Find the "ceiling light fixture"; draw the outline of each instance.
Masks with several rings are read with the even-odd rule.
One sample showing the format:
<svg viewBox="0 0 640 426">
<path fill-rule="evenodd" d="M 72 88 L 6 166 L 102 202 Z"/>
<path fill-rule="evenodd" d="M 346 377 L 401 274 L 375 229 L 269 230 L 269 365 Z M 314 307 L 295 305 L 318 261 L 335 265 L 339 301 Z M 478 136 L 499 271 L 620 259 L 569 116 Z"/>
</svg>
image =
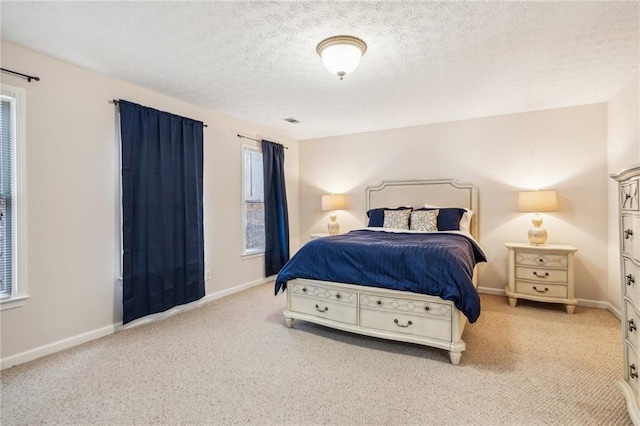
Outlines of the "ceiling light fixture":
<svg viewBox="0 0 640 426">
<path fill-rule="evenodd" d="M 332 74 L 336 74 L 341 80 L 348 74 L 355 70 L 359 64 L 361 58 L 365 53 L 367 49 L 366 43 L 362 40 L 356 37 L 344 35 L 328 37 L 321 41 L 317 46 L 316 50 L 322 59 L 324 65 Z"/>
</svg>

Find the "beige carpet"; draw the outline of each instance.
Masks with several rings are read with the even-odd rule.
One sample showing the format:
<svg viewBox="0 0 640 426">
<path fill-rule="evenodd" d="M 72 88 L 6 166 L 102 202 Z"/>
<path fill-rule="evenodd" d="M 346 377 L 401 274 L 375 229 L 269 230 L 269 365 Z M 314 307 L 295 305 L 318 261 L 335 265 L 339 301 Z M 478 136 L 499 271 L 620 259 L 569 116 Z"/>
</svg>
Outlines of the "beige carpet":
<svg viewBox="0 0 640 426">
<path fill-rule="evenodd" d="M 127 330 L 36 361 L 1 371 L 1 422 L 3 426 L 23 424 L 210 424 L 309 425 L 313 424 L 424 425 L 433 424 L 522 425 L 545 424 L 568 425 L 631 425 L 623 398 L 615 384 L 622 374 L 620 323 L 607 311 L 577 307 L 575 315 L 566 315 L 562 306 L 521 302 L 517 308 L 509 307 L 505 298 L 482 295 L 482 314 L 478 322 L 467 326 L 464 336 L 467 346 L 459 366 L 450 365 L 446 351 L 349 334 L 298 321 L 291 330 L 285 327 L 282 315 L 286 296 L 273 297 L 272 285 L 263 285 L 159 322 Z"/>
</svg>

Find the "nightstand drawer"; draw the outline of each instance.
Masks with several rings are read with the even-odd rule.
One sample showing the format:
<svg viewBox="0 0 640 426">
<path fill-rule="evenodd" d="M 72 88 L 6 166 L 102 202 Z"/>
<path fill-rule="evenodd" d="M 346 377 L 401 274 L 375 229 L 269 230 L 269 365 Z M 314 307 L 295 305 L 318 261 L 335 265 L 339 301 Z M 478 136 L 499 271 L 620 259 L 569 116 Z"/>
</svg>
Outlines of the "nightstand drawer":
<svg viewBox="0 0 640 426">
<path fill-rule="evenodd" d="M 290 295 L 290 310 L 296 312 L 312 315 L 318 317 L 355 325 L 357 324 L 357 315 L 358 309 L 356 305 L 349 305 L 337 302 L 310 297 Z"/>
<path fill-rule="evenodd" d="M 556 284 L 538 283 L 519 281 L 515 281 L 515 287 L 516 293 L 544 297 L 563 298 L 568 298 L 568 289 L 566 285 Z"/>
<path fill-rule="evenodd" d="M 519 266 L 515 268 L 515 277 L 519 280 L 526 280 L 542 282 L 561 283 L 567 284 L 568 276 L 567 270 L 560 270 L 540 268 L 531 268 Z"/>
<path fill-rule="evenodd" d="M 415 315 L 397 312 L 376 310 L 374 309 L 360 308 L 360 326 L 377 330 L 381 330 L 437 339 L 446 341 L 451 339 L 450 327 L 444 327 L 443 323 L 450 322 L 446 319 L 419 315 Z"/>
<path fill-rule="evenodd" d="M 545 267 L 564 268 L 568 268 L 568 256 L 565 254 L 552 254 L 536 252 L 522 251 L 518 250 L 515 256 L 515 264 L 523 266 Z"/>
</svg>

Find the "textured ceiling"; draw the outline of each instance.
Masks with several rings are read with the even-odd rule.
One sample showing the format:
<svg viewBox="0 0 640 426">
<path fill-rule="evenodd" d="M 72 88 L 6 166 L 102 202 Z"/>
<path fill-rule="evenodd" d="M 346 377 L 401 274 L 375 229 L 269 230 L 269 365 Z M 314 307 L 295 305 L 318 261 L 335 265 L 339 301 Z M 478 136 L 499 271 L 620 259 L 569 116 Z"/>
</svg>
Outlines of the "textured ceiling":
<svg viewBox="0 0 640 426">
<path fill-rule="evenodd" d="M 638 34 L 639 6 L 637 2 L 202 2 L 15 2 L 1 1 L 1 38 L 100 73 L 126 80 L 253 123 L 269 126 L 297 139 L 310 138 L 608 101 L 631 77 L 638 65 Z M 369 47 L 358 69 L 341 81 L 326 71 L 315 51 L 317 43 L 330 35 L 351 34 L 364 39 Z M 290 124 L 281 119 L 294 116 L 301 124 Z M 21 70 L 36 74 L 39 70 Z"/>
</svg>

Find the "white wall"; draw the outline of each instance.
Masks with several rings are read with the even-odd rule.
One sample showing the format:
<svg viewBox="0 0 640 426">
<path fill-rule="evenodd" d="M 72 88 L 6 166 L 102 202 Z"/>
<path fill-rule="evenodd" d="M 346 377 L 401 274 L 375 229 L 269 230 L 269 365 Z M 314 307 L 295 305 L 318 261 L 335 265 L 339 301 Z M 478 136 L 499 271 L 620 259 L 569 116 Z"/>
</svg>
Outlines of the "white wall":
<svg viewBox="0 0 640 426">
<path fill-rule="evenodd" d="M 300 141 L 300 240 L 307 240 L 310 233 L 324 231 L 327 220 L 327 213 L 319 211 L 321 194 L 333 192 L 349 194 L 349 211 L 339 213 L 339 220 L 344 230 L 360 227 L 365 221 L 364 191 L 367 186 L 393 179 L 450 178 L 477 184 L 480 201 L 480 242 L 490 260 L 480 271 L 479 286 L 502 290 L 507 282 L 507 252 L 504 246 L 505 241 L 526 241 L 526 233 L 531 225 L 531 215 L 517 212 L 517 192 L 522 189 L 557 189 L 560 212 L 544 214 L 544 225 L 549 233 L 548 242 L 570 244 L 578 248 L 576 259 L 576 297 L 584 300 L 607 301 L 607 112 L 606 103 L 413 127 L 310 140 Z"/>
<path fill-rule="evenodd" d="M 640 139 L 639 76 L 637 72 L 630 80 L 608 103 L 608 173 L 615 173 L 635 163 L 640 162 Z M 620 259 L 619 252 L 620 236 L 618 212 L 618 183 L 608 178 L 608 208 L 609 212 L 608 231 L 609 238 L 608 253 L 608 264 L 609 268 L 608 281 L 608 297 L 611 303 L 619 311 L 622 299 L 620 281 Z"/>
<path fill-rule="evenodd" d="M 28 290 L 31 297 L 25 306 L 1 312 L 1 355 L 3 359 L 122 322 L 121 291 L 117 279 L 119 272 L 119 178 L 116 107 L 108 101 L 120 98 L 203 121 L 209 126 L 205 130 L 204 166 L 205 252 L 206 268 L 212 270 L 212 279 L 206 282 L 207 294 L 222 292 L 264 278 L 264 257 L 242 259 L 241 145 L 250 141 L 235 137 L 238 132 L 258 138 L 263 137 L 288 145 L 286 161 L 292 247 L 298 247 L 298 143 L 269 129 L 236 120 L 141 87 L 102 76 L 3 41 L 2 46 L 2 67 L 39 76 L 41 81 L 31 82 L 2 73 L 2 82 L 26 89 L 27 118 Z"/>
</svg>

